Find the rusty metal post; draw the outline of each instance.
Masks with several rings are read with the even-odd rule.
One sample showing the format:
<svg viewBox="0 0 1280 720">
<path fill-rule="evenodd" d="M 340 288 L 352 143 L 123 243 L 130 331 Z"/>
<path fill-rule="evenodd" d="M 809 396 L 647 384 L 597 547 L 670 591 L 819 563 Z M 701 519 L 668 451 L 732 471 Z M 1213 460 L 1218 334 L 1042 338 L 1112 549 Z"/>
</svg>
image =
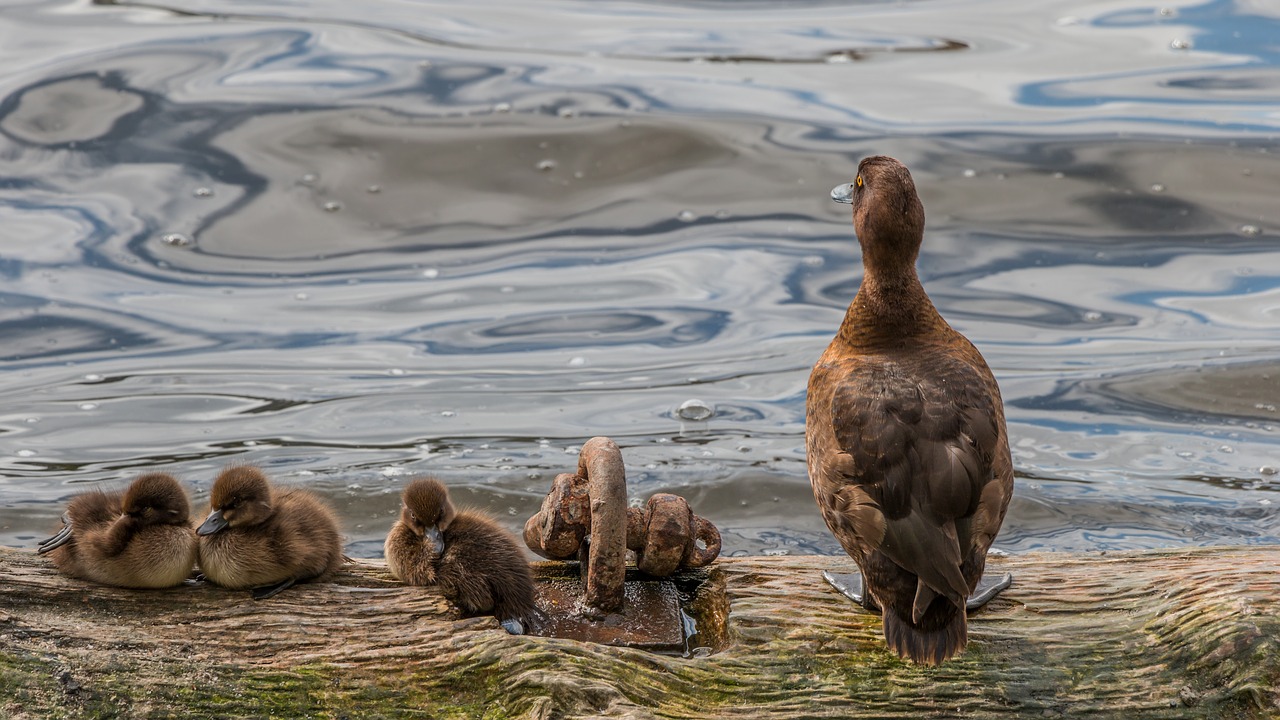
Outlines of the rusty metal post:
<svg viewBox="0 0 1280 720">
<path fill-rule="evenodd" d="M 617 611 L 622 607 L 626 556 L 627 508 L 625 473 L 620 450 L 612 440 L 606 437 L 595 437 L 584 444 L 579 459 L 578 476 L 586 479 L 590 504 L 590 538 L 587 561 L 585 603 L 588 607 L 607 612 Z"/>
</svg>

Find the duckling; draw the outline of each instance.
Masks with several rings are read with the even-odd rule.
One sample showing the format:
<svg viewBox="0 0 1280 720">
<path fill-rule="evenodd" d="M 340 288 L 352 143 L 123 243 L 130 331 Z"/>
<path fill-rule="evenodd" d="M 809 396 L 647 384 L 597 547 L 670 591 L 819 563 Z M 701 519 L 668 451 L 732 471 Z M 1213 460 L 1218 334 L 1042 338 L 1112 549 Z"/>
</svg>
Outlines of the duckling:
<svg viewBox="0 0 1280 720">
<path fill-rule="evenodd" d="M 233 589 L 251 589 L 254 599 L 270 598 L 298 582 L 325 579 L 336 573 L 344 561 L 338 522 L 333 510 L 313 493 L 300 489 L 274 490 L 259 467 L 234 466 L 223 470 L 215 480 L 210 496 L 211 512 L 198 529 L 198 563 L 205 578 L 216 584 Z"/>
<path fill-rule="evenodd" d="M 1009 576 L 976 593 L 988 550 L 1001 525 L 1013 490 L 1013 475 L 1000 390 L 987 364 L 974 345 L 945 322 L 925 292 L 914 270 L 926 219 L 909 170 L 894 158 L 878 156 L 863 159 L 854 182 L 833 189 L 832 198 L 853 205 L 853 224 L 862 249 L 864 277 L 836 335 L 813 368 L 808 385 L 806 435 L 808 469 L 815 497 L 828 527 L 861 569 L 865 592 L 848 593 L 874 611 L 882 608 L 884 636 L 891 651 L 918 664 L 937 665 L 963 650 L 967 642 L 966 610 L 987 600 L 1011 581 Z"/>
<path fill-rule="evenodd" d="M 176 479 L 165 473 L 148 473 L 136 478 L 125 492 L 90 491 L 73 498 L 62 518 L 65 527 L 38 546 L 38 554 L 49 553 L 54 565 L 64 574 L 102 584 L 133 588 L 161 588 L 179 585 L 192 573 L 196 557 L 196 541 L 191 522 L 189 499 Z"/>
<path fill-rule="evenodd" d="M 538 616 L 532 574 L 515 537 L 482 512 L 466 509 L 456 510 L 449 497 L 447 489 L 439 480 L 424 477 L 412 480 L 404 489 L 402 512 L 385 541 L 384 552 L 392 575 L 413 585 L 438 585 L 446 598 L 466 616 L 493 614 L 510 634 L 523 634 L 530 622 Z"/>
</svg>

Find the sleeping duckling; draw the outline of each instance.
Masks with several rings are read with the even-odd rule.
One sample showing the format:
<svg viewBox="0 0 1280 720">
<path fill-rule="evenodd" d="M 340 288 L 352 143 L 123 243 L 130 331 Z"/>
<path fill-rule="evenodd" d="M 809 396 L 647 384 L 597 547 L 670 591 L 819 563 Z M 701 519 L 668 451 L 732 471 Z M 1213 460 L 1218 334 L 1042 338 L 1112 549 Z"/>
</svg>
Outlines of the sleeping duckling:
<svg viewBox="0 0 1280 720">
<path fill-rule="evenodd" d="M 216 584 L 233 589 L 251 589 L 254 599 L 268 599 L 298 582 L 324 579 L 334 574 L 343 563 L 342 540 L 334 512 L 317 496 L 303 489 L 273 490 L 261 470 L 251 466 L 235 466 L 223 470 L 214 482 L 210 496 L 211 512 L 199 528 L 198 563 L 205 578 Z"/>
<path fill-rule="evenodd" d="M 982 604 L 1010 582 L 1010 577 L 980 588 L 987 552 L 1001 526 L 1013 490 L 1013 474 L 1000 390 L 980 351 L 941 317 L 920 283 L 915 268 L 926 218 L 908 169 L 892 157 L 877 156 L 862 160 L 855 181 L 832 190 L 833 200 L 852 204 L 855 229 L 862 251 L 864 277 L 836 335 L 813 368 L 808 386 L 806 432 L 808 470 L 816 499 L 828 527 L 861 568 L 865 589 L 847 593 L 871 609 L 882 609 L 884 637 L 895 654 L 921 664 L 937 665 L 964 649 L 967 641 L 966 611 Z"/>
<path fill-rule="evenodd" d="M 64 526 L 57 534 L 41 543 L 38 554 L 49 553 L 54 564 L 63 574 L 107 585 L 134 588 L 160 588 L 180 585 L 191 573 L 196 559 L 196 542 L 191 524 L 189 499 L 176 479 L 165 473 L 150 473 L 137 477 L 125 492 L 90 491 L 73 498 L 63 516 Z"/>
<path fill-rule="evenodd" d="M 493 614 L 510 634 L 521 634 L 538 613 L 532 576 L 524 554 L 513 535 L 482 513 L 467 509 L 457 510 L 450 501 L 446 487 L 435 478 L 419 478 L 411 481 L 404 491 L 401 517 L 392 528 L 384 544 L 384 552 L 392 575 L 413 585 L 439 585 L 444 596 L 466 616 Z"/>
</svg>

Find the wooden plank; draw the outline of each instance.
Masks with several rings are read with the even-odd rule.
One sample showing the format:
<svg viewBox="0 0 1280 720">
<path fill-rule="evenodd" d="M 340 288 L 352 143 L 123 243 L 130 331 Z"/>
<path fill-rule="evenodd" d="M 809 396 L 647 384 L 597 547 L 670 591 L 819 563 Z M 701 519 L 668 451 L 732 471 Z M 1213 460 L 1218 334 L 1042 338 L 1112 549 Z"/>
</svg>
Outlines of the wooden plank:
<svg viewBox="0 0 1280 720">
<path fill-rule="evenodd" d="M 600 717 L 961 717 L 1274 718 L 1280 714 L 1280 551 L 1275 546 L 1096 554 L 1032 554 L 992 559 L 989 572 L 1014 572 L 1015 585 L 971 620 L 969 651 L 935 670 L 907 665 L 884 650 L 878 618 L 860 611 L 822 582 L 821 569 L 852 570 L 846 557 L 756 557 L 719 560 L 709 574 L 709 587 L 722 583 L 727 649 L 707 657 L 683 658 L 554 638 L 508 636 L 489 618 L 456 620 L 435 590 L 397 585 L 380 562 L 358 562 L 335 583 L 299 586 L 265 602 L 213 587 L 133 591 L 94 586 L 57 575 L 45 560 L 27 551 L 0 549 L 0 716 L 16 718 L 75 717 Z"/>
</svg>

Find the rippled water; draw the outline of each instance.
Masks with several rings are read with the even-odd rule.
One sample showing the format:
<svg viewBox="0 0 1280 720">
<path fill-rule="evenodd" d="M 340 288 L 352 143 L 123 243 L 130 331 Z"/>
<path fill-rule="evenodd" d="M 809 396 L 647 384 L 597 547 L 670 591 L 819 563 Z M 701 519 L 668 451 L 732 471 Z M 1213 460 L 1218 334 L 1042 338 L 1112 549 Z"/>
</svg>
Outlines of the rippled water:
<svg viewBox="0 0 1280 720">
<path fill-rule="evenodd" d="M 862 273 L 846 210 L 826 197 L 869 154 L 893 154 L 911 166 L 930 218 L 920 273 L 943 314 L 984 351 L 1004 389 L 1019 484 L 998 547 L 1071 550 L 1280 541 L 1277 410 L 1280 400 L 1280 163 L 1273 149 L 1280 126 L 1280 11 L 1261 1 L 1169 5 L 930 1 L 887 3 L 445 2 L 240 0 L 52 2 L 7 2 L 0 16 L 0 378 L 0 543 L 30 547 L 56 526 L 61 503 L 72 493 L 158 467 L 177 473 L 203 502 L 213 475 L 228 462 L 259 462 L 280 480 L 315 486 L 342 508 L 353 555 L 377 556 L 406 476 L 431 472 L 517 529 L 587 437 L 608 434 L 624 447 L 632 496 L 678 491 L 724 531 L 726 553 L 840 552 L 815 510 L 803 463 L 804 391 L 808 370 L 836 328 Z M 715 411 L 707 421 L 683 421 L 676 409 L 695 398 Z"/>
</svg>

